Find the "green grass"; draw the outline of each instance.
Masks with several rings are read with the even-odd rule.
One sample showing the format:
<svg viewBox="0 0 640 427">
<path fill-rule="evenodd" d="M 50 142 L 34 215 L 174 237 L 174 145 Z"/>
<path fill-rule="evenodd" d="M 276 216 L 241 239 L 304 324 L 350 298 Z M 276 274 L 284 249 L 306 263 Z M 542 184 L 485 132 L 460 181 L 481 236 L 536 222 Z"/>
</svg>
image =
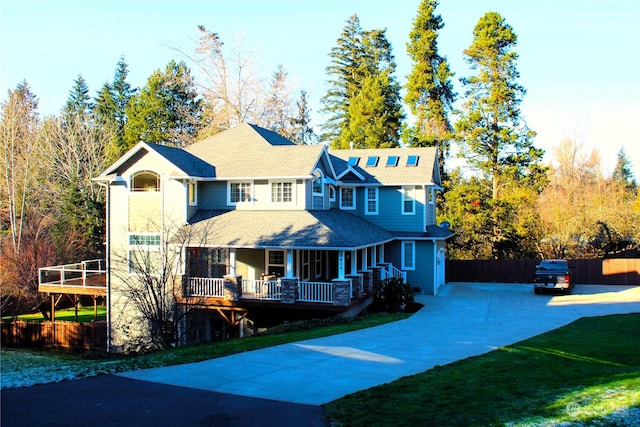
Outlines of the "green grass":
<svg viewBox="0 0 640 427">
<path fill-rule="evenodd" d="M 288 327 L 279 328 L 280 333 L 195 345 L 183 346 L 171 349 L 133 357 L 115 356 L 99 359 L 88 359 L 84 356 L 68 352 L 47 350 L 1 349 L 0 353 L 2 361 L 2 387 L 10 387 L 14 384 L 26 385 L 56 381 L 61 377 L 66 379 L 121 372 L 139 369 L 195 362 L 287 343 L 338 334 L 380 325 L 410 317 L 408 313 L 387 314 L 383 312 L 363 315 L 351 320 L 308 323 L 307 326 L 318 326 L 308 330 L 295 330 L 287 332 L 287 329 L 296 329 L 299 325 L 296 321 Z M 29 378 L 30 374 L 38 378 Z"/>
<path fill-rule="evenodd" d="M 94 320 L 94 307 L 78 307 L 78 322 L 90 322 Z M 76 321 L 74 308 L 56 310 L 55 317 L 56 321 Z M 44 316 L 39 312 L 31 314 L 25 314 L 17 316 L 17 320 L 28 321 L 45 321 Z M 106 320 L 106 307 L 102 306 L 97 306 L 97 312 L 98 316 L 97 320 Z M 12 316 L 3 316 L 1 320 L 12 320 Z"/>
<path fill-rule="evenodd" d="M 563 422 L 576 422 L 589 423 L 610 415 L 616 410 L 640 407 L 640 314 L 633 314 L 581 319 L 560 329 L 478 356 L 440 367 L 384 385 L 350 395 L 326 405 L 327 414 L 332 426 L 471 426 L 506 425 L 514 426 L 547 425 Z"/>
</svg>

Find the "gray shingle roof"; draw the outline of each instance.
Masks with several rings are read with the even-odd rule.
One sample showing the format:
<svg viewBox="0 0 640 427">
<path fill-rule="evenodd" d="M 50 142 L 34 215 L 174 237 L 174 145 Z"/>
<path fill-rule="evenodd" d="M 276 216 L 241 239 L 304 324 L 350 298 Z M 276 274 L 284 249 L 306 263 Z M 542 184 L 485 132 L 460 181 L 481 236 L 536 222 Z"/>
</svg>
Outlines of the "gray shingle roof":
<svg viewBox="0 0 640 427">
<path fill-rule="evenodd" d="M 338 210 L 322 211 L 246 211 L 242 210 L 226 211 L 198 211 L 189 222 L 190 244 L 224 247 L 312 249 L 341 249 L 350 250 L 387 242 L 394 238 L 391 234 L 377 226 L 350 213 Z"/>
<path fill-rule="evenodd" d="M 297 145 L 275 133 L 251 124 L 244 123 L 234 128 L 225 131 L 186 147 L 186 151 L 215 166 L 216 170 L 216 177 L 220 179 L 282 177 L 303 177 L 310 176 L 324 148 L 320 145 Z"/>
<path fill-rule="evenodd" d="M 194 177 L 203 177 L 207 178 L 215 176 L 215 167 L 190 153 L 182 149 L 173 147 L 149 143 L 147 145 L 152 149 L 172 163 L 189 176 Z"/>
<path fill-rule="evenodd" d="M 441 185 L 437 169 L 437 151 L 435 147 L 418 147 L 414 148 L 376 149 L 329 150 L 336 174 L 341 175 L 348 167 L 349 157 L 355 157 L 359 158 L 358 164 L 352 168 L 366 179 L 361 180 L 352 173 L 348 173 L 340 180 L 344 182 L 352 182 L 358 184 L 383 184 L 387 185 L 420 184 L 432 183 L 437 185 Z M 388 156 L 398 156 L 397 166 L 387 166 Z M 365 166 L 369 157 L 379 157 L 376 166 L 371 167 Z M 408 156 L 417 156 L 417 166 L 407 166 Z"/>
</svg>

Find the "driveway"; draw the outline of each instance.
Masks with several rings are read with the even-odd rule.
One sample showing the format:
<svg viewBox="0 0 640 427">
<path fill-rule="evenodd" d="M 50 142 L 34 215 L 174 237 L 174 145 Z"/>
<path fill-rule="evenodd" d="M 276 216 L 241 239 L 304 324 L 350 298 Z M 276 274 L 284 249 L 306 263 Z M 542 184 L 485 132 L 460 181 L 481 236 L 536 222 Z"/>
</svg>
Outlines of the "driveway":
<svg viewBox="0 0 640 427">
<path fill-rule="evenodd" d="M 416 300 L 425 307 L 406 320 L 349 333 L 278 346 L 197 363 L 129 372 L 120 375 L 127 378 L 229 394 L 311 405 L 322 405 L 351 393 L 389 382 L 410 375 L 511 344 L 567 324 L 581 317 L 620 313 L 640 312 L 640 287 L 577 285 L 572 295 L 534 295 L 531 285 L 459 283 L 444 286 L 438 296 L 417 296 Z"/>
<path fill-rule="evenodd" d="M 573 296 L 534 295 L 531 285 L 455 283 L 444 286 L 438 296 L 417 296 L 424 308 L 406 320 L 359 331 L 264 349 L 197 363 L 151 369 L 2 391 L 2 426 L 73 426 L 96 425 L 127 426 L 154 425 L 209 426 L 325 426 L 322 405 L 348 394 L 475 355 L 481 354 L 564 325 L 582 317 L 621 313 L 640 312 L 640 287 L 618 286 L 576 286 Z"/>
</svg>

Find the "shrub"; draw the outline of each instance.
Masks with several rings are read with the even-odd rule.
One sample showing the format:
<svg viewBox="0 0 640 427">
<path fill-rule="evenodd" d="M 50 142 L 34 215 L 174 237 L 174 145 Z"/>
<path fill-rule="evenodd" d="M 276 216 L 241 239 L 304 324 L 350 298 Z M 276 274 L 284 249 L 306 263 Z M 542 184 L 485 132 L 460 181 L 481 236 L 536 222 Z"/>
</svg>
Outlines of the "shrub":
<svg viewBox="0 0 640 427">
<path fill-rule="evenodd" d="M 398 277 L 392 277 L 381 282 L 381 283 L 375 295 L 375 306 L 379 309 L 384 311 L 393 312 L 403 311 L 407 304 L 413 303 L 414 298 L 414 294 L 412 289 L 409 285 L 404 283 L 403 279 Z"/>
</svg>

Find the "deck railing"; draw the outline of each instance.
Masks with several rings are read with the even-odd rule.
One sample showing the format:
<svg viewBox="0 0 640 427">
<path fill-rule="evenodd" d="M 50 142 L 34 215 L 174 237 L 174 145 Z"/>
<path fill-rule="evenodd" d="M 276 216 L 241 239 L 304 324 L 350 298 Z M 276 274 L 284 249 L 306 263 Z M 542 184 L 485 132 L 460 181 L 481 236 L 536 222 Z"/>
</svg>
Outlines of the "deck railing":
<svg viewBox="0 0 640 427">
<path fill-rule="evenodd" d="M 187 281 L 185 293 L 189 296 L 208 297 L 224 297 L 224 278 L 211 278 L 193 277 L 189 277 Z"/>
<path fill-rule="evenodd" d="M 298 282 L 298 300 L 304 302 L 333 303 L 333 282 Z"/>
<path fill-rule="evenodd" d="M 103 280 L 89 280 L 92 278 L 101 279 L 97 276 L 106 275 L 105 260 L 102 259 L 84 261 L 77 263 L 39 268 L 39 285 L 67 287 L 106 287 L 106 282 Z"/>
<path fill-rule="evenodd" d="M 248 299 L 267 300 L 281 300 L 281 284 L 280 280 L 258 280 L 242 279 L 242 298 Z"/>
</svg>

